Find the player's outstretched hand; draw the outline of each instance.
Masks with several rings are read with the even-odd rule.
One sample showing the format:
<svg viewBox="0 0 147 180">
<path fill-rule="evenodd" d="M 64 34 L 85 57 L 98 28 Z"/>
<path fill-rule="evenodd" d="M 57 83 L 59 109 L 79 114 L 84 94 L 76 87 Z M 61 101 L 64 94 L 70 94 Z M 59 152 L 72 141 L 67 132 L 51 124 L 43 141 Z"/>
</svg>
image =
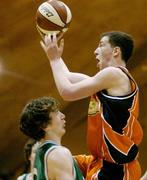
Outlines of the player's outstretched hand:
<svg viewBox="0 0 147 180">
<path fill-rule="evenodd" d="M 49 35 L 51 34 L 45 36 L 44 41 L 40 41 L 41 46 L 45 52 L 47 56 L 50 61 L 55 60 L 57 60 L 61 58 L 63 52 L 64 46 L 64 39 L 60 39 L 62 38 L 62 33 L 57 39 L 55 32 L 53 35 Z M 58 42 L 59 40 L 59 44 L 58 46 Z"/>
</svg>

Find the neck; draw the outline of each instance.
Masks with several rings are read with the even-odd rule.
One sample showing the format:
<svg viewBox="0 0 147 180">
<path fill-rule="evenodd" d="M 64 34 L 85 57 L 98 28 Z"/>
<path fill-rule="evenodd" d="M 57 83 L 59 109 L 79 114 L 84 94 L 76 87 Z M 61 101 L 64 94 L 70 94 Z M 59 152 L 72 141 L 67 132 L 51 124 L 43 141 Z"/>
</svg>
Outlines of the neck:
<svg viewBox="0 0 147 180">
<path fill-rule="evenodd" d="M 61 137 L 51 134 L 53 135 L 50 135 L 46 134 L 45 137 L 40 140 L 41 144 L 42 143 L 45 141 L 50 141 L 48 140 L 53 141 L 57 144 L 60 145 L 61 145 Z"/>
<path fill-rule="evenodd" d="M 115 59 L 111 61 L 110 62 L 108 65 L 109 66 L 118 67 L 123 66 L 121 67 L 126 67 L 126 65 L 125 61 L 124 61 L 121 59 Z"/>
</svg>

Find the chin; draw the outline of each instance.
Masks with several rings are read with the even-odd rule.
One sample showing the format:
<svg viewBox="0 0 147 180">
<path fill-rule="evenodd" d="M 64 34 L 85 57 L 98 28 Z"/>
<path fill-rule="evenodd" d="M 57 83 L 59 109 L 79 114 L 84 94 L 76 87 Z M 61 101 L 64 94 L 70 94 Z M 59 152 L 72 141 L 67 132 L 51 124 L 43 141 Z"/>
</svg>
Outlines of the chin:
<svg viewBox="0 0 147 180">
<path fill-rule="evenodd" d="M 100 71 L 102 68 L 100 63 L 97 63 L 97 67 Z"/>
<path fill-rule="evenodd" d="M 67 130 L 63 129 L 62 134 L 63 135 L 67 132 L 65 131 Z"/>
<path fill-rule="evenodd" d="M 100 66 L 99 61 L 96 66 L 98 67 L 96 68 L 100 68 Z"/>
</svg>

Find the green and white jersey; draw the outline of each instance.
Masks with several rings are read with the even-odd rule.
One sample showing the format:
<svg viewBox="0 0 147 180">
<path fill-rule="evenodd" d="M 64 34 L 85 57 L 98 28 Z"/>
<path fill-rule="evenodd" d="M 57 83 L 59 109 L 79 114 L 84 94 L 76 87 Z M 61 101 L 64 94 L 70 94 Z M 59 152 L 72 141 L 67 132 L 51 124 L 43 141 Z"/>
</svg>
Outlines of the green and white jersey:
<svg viewBox="0 0 147 180">
<path fill-rule="evenodd" d="M 56 142 L 51 141 L 45 141 L 44 143 L 39 146 L 36 152 L 34 166 L 34 180 L 49 180 L 47 176 L 47 155 L 56 148 L 58 147 L 56 146 L 60 146 L 55 143 Z M 75 178 L 73 179 L 78 180 L 84 180 L 84 178 L 81 171 L 80 170 L 75 160 L 73 158 L 73 170 L 74 176 Z"/>
</svg>

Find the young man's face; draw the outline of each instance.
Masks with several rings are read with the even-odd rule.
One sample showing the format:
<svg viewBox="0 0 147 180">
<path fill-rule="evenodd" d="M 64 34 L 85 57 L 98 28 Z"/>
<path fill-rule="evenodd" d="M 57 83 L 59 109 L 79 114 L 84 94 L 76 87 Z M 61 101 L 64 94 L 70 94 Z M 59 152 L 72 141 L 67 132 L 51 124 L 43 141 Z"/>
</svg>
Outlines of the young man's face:
<svg viewBox="0 0 147 180">
<path fill-rule="evenodd" d="M 47 125 L 51 128 L 49 130 L 56 134 L 60 136 L 64 135 L 65 131 L 65 125 L 66 121 L 65 120 L 65 116 L 62 112 L 58 111 L 56 112 L 51 112 L 50 115 L 51 121 L 49 125 Z"/>
<path fill-rule="evenodd" d="M 102 37 L 97 48 L 94 52 L 94 53 L 96 57 L 96 59 L 98 63 L 97 64 L 97 68 L 98 66 L 100 70 L 108 66 L 108 65 L 112 59 L 113 55 L 112 57 L 113 53 L 111 52 L 113 52 L 113 48 L 110 43 L 109 41 L 109 37 L 107 36 L 103 36 L 105 37 Z"/>
</svg>

